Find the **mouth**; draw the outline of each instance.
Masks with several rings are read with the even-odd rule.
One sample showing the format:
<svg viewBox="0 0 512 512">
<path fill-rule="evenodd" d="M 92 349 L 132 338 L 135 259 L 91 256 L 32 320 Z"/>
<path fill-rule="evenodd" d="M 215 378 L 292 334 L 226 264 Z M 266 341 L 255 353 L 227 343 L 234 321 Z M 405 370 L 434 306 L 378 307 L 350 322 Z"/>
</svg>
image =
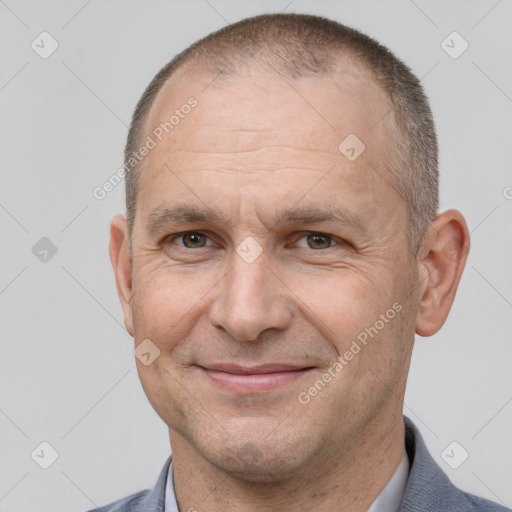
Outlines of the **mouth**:
<svg viewBox="0 0 512 512">
<path fill-rule="evenodd" d="M 286 385 L 302 377 L 313 369 L 313 367 L 303 367 L 285 364 L 271 364 L 248 367 L 232 364 L 220 363 L 222 364 L 213 364 L 206 367 L 200 366 L 200 368 L 209 379 L 215 384 L 223 388 L 239 393 L 267 392 Z"/>
</svg>

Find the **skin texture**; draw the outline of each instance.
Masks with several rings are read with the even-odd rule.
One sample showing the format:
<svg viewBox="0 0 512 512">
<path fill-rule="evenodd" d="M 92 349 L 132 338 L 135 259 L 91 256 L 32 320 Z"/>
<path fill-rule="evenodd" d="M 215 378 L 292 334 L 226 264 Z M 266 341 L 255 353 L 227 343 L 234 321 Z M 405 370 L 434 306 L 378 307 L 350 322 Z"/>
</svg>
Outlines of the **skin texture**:
<svg viewBox="0 0 512 512">
<path fill-rule="evenodd" d="M 386 118 L 376 124 L 390 108 L 389 101 L 365 71 L 350 62 L 331 75 L 292 81 L 254 68 L 236 76 L 213 79 L 188 66 L 178 71 L 158 95 L 146 125 L 148 133 L 193 95 L 199 105 L 146 157 L 138 191 L 131 261 L 124 215 L 112 219 L 110 253 L 128 332 L 134 337 L 135 346 L 148 338 L 160 349 L 160 356 L 147 367 L 137 360 L 139 376 L 148 399 L 169 428 L 177 499 L 181 510 L 213 511 L 316 510 L 366 511 L 395 471 L 404 451 L 403 399 L 415 332 L 428 337 L 442 326 L 451 307 L 470 243 L 465 220 L 455 209 L 437 215 L 416 258 L 411 253 L 406 239 L 407 221 L 405 206 L 385 168 L 394 132 Z M 237 392 L 220 387 L 201 367 L 226 362 L 247 366 L 281 363 L 311 368 L 294 380 L 269 391 Z M 402 308 L 306 405 L 298 400 L 299 393 L 309 390 L 343 356 L 364 329 L 374 325 L 396 303 Z M 191 219 L 149 226 L 151 216 L 176 205 L 215 212 L 218 220 Z M 337 147 L 352 132 L 367 146 L 361 156 L 351 163 Z M 237 251 L 252 236 L 263 252 L 249 264 Z M 345 211 L 345 220 L 316 221 L 304 215 L 337 209 Z M 203 247 L 190 247 L 180 234 L 192 231 L 206 235 Z M 286 220 L 293 209 L 295 219 Z"/>
</svg>

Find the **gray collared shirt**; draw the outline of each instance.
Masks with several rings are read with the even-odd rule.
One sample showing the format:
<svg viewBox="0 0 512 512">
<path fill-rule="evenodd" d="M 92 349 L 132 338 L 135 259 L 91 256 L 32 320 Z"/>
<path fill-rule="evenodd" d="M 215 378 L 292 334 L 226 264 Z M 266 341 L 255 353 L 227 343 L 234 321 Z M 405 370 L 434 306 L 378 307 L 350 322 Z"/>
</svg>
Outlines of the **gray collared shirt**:
<svg viewBox="0 0 512 512">
<path fill-rule="evenodd" d="M 405 447 L 401 461 L 395 472 L 385 487 L 372 504 L 367 512 L 387 512 L 398 511 L 405 491 L 409 473 L 409 462 Z M 165 500 L 165 507 L 164 512 L 180 512 L 178 507 L 174 489 L 172 462 L 170 463 L 167 478 Z"/>
</svg>

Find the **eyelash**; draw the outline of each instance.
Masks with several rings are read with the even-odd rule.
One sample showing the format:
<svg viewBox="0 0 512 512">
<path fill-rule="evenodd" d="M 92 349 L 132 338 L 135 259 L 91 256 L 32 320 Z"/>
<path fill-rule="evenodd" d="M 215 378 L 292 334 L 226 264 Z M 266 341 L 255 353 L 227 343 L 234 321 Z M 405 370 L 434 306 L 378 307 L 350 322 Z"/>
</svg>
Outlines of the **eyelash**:
<svg viewBox="0 0 512 512">
<path fill-rule="evenodd" d="M 320 251 L 331 248 L 336 245 L 347 244 L 347 242 L 333 235 L 326 233 L 314 231 L 306 232 L 300 237 L 296 241 L 293 245 L 295 245 L 301 240 L 310 236 L 315 235 L 327 238 L 329 238 L 332 243 L 326 248 L 320 249 L 316 249 L 310 248 L 313 251 Z M 197 249 L 201 249 L 206 247 L 210 247 L 215 244 L 212 239 L 205 233 L 201 231 L 187 231 L 166 237 L 164 241 L 165 245 L 172 243 L 188 234 L 193 234 L 202 235 L 206 237 L 209 244 L 205 246 L 196 248 Z M 182 244 L 176 244 L 185 249 L 193 250 L 195 248 L 189 248 Z M 303 246 L 301 248 L 308 248 Z"/>
<path fill-rule="evenodd" d="M 202 235 L 206 237 L 210 243 L 208 246 L 214 245 L 212 240 L 206 233 L 199 231 L 187 231 L 185 232 L 179 233 L 166 238 L 166 240 L 169 243 L 173 242 L 177 239 L 182 238 L 186 235 L 189 234 L 193 234 Z M 183 245 L 181 244 L 178 244 L 180 247 L 188 248 Z M 202 248 L 204 247 L 200 247 L 198 248 Z"/>
</svg>

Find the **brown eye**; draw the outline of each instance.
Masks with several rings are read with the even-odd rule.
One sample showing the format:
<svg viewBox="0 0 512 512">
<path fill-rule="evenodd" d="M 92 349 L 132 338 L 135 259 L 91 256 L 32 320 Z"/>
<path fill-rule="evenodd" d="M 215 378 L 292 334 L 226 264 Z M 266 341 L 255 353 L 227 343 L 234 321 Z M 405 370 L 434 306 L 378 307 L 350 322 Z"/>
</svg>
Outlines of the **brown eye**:
<svg viewBox="0 0 512 512">
<path fill-rule="evenodd" d="M 312 249 L 323 249 L 327 248 L 331 246 L 332 239 L 330 236 L 319 234 L 311 234 L 306 237 L 307 241 L 308 247 Z"/>
<path fill-rule="evenodd" d="M 199 248 L 203 247 L 207 245 L 208 237 L 202 233 L 194 232 L 190 232 L 182 235 L 175 240 L 182 239 L 183 246 L 190 248 Z"/>
</svg>

